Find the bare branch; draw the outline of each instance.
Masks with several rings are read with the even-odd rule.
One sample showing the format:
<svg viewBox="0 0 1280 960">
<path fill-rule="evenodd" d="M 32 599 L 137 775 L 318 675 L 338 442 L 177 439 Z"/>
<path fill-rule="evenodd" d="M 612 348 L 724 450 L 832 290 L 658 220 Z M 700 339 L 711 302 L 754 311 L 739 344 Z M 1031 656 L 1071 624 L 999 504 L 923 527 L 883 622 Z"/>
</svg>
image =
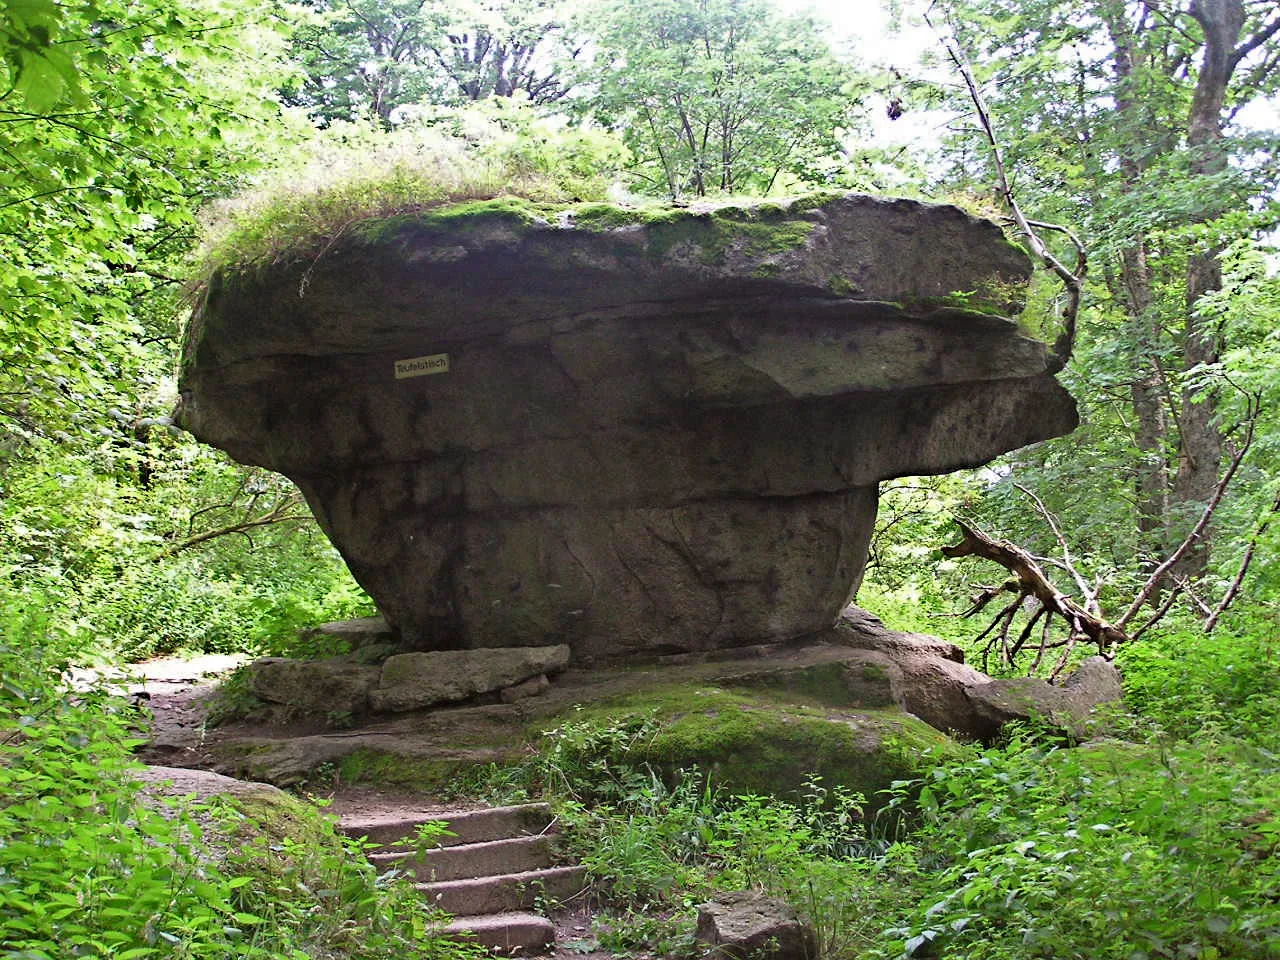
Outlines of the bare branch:
<svg viewBox="0 0 1280 960">
<path fill-rule="evenodd" d="M 1019 206 L 1010 182 L 1003 154 L 990 112 L 968 60 L 956 37 L 954 28 L 948 36 L 937 30 L 926 10 L 924 17 L 930 28 L 934 30 L 952 62 L 960 73 L 976 111 L 981 128 L 989 144 L 1000 190 L 1015 223 L 1033 252 L 1049 270 L 1061 280 L 1067 292 L 1067 303 L 1063 313 L 1064 329 L 1053 345 L 1056 372 L 1064 367 L 1073 354 L 1078 316 L 1088 264 L 1085 249 L 1067 228 L 1056 228 L 1073 239 L 1078 250 L 1075 271 L 1070 270 L 1049 250 Z"/>
<path fill-rule="evenodd" d="M 1212 633 L 1222 616 L 1235 600 L 1239 593 L 1255 555 L 1257 546 L 1261 538 L 1266 532 L 1271 522 L 1280 510 L 1280 494 L 1278 494 L 1261 523 L 1251 536 L 1237 571 L 1229 587 L 1217 606 L 1204 621 L 1204 629 L 1206 633 Z"/>
<path fill-rule="evenodd" d="M 1130 634 L 1130 640 L 1134 641 L 1141 637 L 1145 632 L 1161 620 L 1173 606 L 1182 590 L 1179 586 L 1175 586 L 1167 595 L 1161 605 L 1154 614 L 1135 631 Z"/>
<path fill-rule="evenodd" d="M 1041 515 L 1049 526 L 1059 544 L 1063 559 L 1063 568 L 1071 575 L 1083 597 L 1087 598 L 1091 596 L 1089 586 L 1075 565 L 1069 546 L 1054 515 L 1049 511 L 1039 496 L 1021 484 L 1015 483 L 1014 487 L 1032 500 Z"/>
<path fill-rule="evenodd" d="M 1169 572 L 1201 539 L 1253 442 L 1257 419 L 1260 412 L 1260 399 L 1256 394 L 1248 399 L 1245 426 L 1245 436 L 1226 470 L 1216 486 L 1198 521 L 1182 542 L 1167 559 L 1152 572 L 1129 606 L 1116 622 L 1116 626 L 1122 629 L 1131 621 L 1155 592 Z"/>
<path fill-rule="evenodd" d="M 974 527 L 957 520 L 963 535 L 961 542 L 953 546 L 941 548 L 943 555 L 950 558 L 977 556 L 993 561 L 1009 570 L 1017 580 L 1019 597 L 1034 597 L 1049 614 L 1059 616 L 1071 626 L 1072 633 L 1085 636 L 1096 644 L 1100 653 L 1107 654 L 1118 644 L 1129 639 L 1120 627 L 1089 611 L 1056 588 L 1039 565 L 1027 551 L 1007 541 L 993 538 Z"/>
</svg>

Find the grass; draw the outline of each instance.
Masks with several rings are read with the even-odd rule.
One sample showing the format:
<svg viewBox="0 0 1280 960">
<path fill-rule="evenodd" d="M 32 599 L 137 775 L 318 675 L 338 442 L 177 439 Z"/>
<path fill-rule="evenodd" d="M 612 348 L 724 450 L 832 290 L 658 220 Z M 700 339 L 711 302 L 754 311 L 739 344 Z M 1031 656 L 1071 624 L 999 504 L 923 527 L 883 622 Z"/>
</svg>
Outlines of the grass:
<svg viewBox="0 0 1280 960">
<path fill-rule="evenodd" d="M 342 243 L 385 243 L 403 230 L 461 229 L 468 218 L 484 214 L 486 225 L 496 218 L 515 228 L 566 218 L 582 231 L 604 231 L 641 225 L 652 227 L 649 255 L 659 259 L 671 249 L 692 242 L 704 263 L 720 263 L 731 246 L 758 258 L 804 246 L 815 224 L 803 216 L 814 206 L 840 196 L 829 192 L 783 204 L 756 199 L 728 198 L 687 208 L 627 196 L 614 183 L 621 168 L 621 147 L 600 131 L 547 128 L 534 118 L 524 117 L 453 134 L 427 126 L 381 133 L 348 126 L 324 132 L 250 190 L 209 206 L 202 221 L 202 242 L 191 267 L 191 287 L 199 292 L 217 276 L 247 275 L 270 266 L 317 258 Z M 759 269 L 767 276 L 771 268 L 767 263 Z"/>
<path fill-rule="evenodd" d="M 318 143 L 296 166 L 281 170 L 252 190 L 210 208 L 205 219 L 202 243 L 193 272 L 195 286 L 203 285 L 216 271 L 243 271 L 320 252 L 363 224 L 472 200 L 488 200 L 513 195 L 541 203 L 561 203 L 581 199 L 604 199 L 608 180 L 580 176 L 564 177 L 523 161 L 513 151 L 480 147 L 461 139 L 431 131 L 387 135 L 378 139 Z"/>
</svg>

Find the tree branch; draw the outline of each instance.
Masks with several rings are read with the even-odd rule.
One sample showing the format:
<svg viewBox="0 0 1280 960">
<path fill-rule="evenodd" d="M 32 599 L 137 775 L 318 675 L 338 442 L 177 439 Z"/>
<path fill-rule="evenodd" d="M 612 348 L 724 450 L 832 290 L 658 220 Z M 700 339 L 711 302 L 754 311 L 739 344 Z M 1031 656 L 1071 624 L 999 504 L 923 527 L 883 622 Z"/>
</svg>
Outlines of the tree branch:
<svg viewBox="0 0 1280 960">
<path fill-rule="evenodd" d="M 1010 211 L 1012 219 L 1041 263 L 1059 278 L 1067 291 L 1067 304 L 1063 314 L 1064 329 L 1052 346 L 1056 372 L 1066 366 L 1074 350 L 1077 322 L 1088 265 L 1086 250 L 1066 228 L 1055 228 L 1067 234 L 1076 243 L 1077 259 L 1075 271 L 1070 270 L 1049 250 L 1019 206 L 1010 183 L 1002 149 L 987 105 L 968 60 L 959 44 L 953 26 L 948 37 L 936 29 L 926 10 L 924 17 L 930 28 L 934 30 L 952 62 L 961 75 L 978 116 L 979 123 L 990 146 L 1000 191 Z"/>
<path fill-rule="evenodd" d="M 1253 442 L 1257 419 L 1260 412 L 1260 398 L 1255 394 L 1248 398 L 1245 425 L 1245 436 L 1224 474 L 1219 480 L 1197 523 L 1170 556 L 1154 570 L 1137 594 L 1131 604 L 1116 622 L 1116 626 L 1122 629 L 1132 620 L 1155 592 L 1169 572 L 1200 540 Z M 1145 627 L 1151 626 L 1150 621 Z"/>
</svg>

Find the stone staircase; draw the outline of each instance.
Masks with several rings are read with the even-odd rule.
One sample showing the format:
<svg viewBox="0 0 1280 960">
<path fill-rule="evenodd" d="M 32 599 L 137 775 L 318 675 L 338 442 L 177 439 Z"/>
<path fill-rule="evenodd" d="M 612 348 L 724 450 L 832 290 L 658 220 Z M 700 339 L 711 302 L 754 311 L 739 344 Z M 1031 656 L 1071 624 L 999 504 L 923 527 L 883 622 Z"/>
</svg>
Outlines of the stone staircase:
<svg viewBox="0 0 1280 960">
<path fill-rule="evenodd" d="M 418 890 L 455 918 L 447 930 L 471 937 L 497 953 L 530 955 L 549 951 L 556 937 L 552 921 L 534 912 L 541 902 L 567 900 L 584 889 L 585 871 L 581 866 L 554 866 L 554 820 L 547 805 L 538 803 L 441 814 L 416 819 L 343 817 L 338 826 L 349 836 L 364 837 L 380 846 L 369 858 L 382 872 L 394 869 L 416 878 Z M 412 846 L 421 823 L 443 820 L 454 835 L 440 838 L 439 845 L 419 857 Z"/>
</svg>

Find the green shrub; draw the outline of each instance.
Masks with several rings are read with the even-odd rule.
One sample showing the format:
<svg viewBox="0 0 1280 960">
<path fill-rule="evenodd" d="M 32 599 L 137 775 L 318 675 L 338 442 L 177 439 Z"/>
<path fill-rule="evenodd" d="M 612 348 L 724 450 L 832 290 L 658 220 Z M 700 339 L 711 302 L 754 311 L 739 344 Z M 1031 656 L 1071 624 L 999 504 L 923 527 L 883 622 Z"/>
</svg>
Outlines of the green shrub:
<svg viewBox="0 0 1280 960">
<path fill-rule="evenodd" d="M 65 957 L 136 958 L 366 958 L 370 960 L 466 960 L 477 952 L 441 938 L 440 917 L 405 883 L 379 879 L 359 848 L 344 845 L 314 811 L 294 802 L 291 814 L 269 811 L 249 800 L 221 800 L 203 814 L 178 802 L 143 801 L 130 750 L 139 741 L 132 729 L 140 718 L 128 701 L 104 691 L 71 693 L 62 678 L 70 661 L 83 655 L 83 636 L 60 627 L 37 597 L 0 592 L 0 911 L 0 955 L 9 960 L 60 960 Z"/>
<path fill-rule="evenodd" d="M 1257 614 L 1243 613 L 1207 636 L 1197 625 L 1153 633 L 1119 650 L 1118 663 L 1123 672 L 1126 701 L 1133 710 L 1177 736 L 1193 738 L 1205 727 L 1217 727 L 1231 733 L 1276 743 L 1275 719 L 1280 713 L 1280 627 Z"/>
<path fill-rule="evenodd" d="M 1106 743 L 1072 750 L 1046 749 L 1025 738 L 938 771 L 918 788 L 924 824 L 910 842 L 920 854 L 919 866 L 899 880 L 914 889 L 918 906 L 874 955 L 1003 960 L 1076 957 L 1134 959 L 1159 957 L 1272 958 L 1280 948 L 1280 867 L 1275 859 L 1276 810 L 1280 804 L 1280 767 L 1274 755 L 1237 741 L 1207 737 L 1199 742 Z"/>
</svg>

